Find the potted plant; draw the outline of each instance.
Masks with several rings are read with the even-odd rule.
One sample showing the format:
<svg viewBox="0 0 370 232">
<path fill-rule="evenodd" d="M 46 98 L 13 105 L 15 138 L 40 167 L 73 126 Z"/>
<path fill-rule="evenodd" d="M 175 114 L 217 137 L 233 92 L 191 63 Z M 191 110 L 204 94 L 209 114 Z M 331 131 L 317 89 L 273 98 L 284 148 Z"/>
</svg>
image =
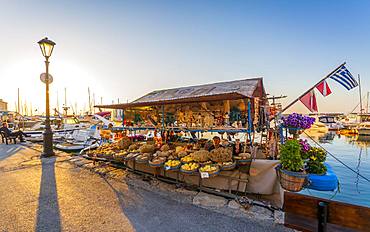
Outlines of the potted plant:
<svg viewBox="0 0 370 232">
<path fill-rule="evenodd" d="M 288 128 L 290 134 L 291 134 L 296 137 L 300 132 L 306 129 L 309 129 L 315 121 L 315 118 L 314 118 L 307 116 L 302 115 L 302 114 L 293 113 L 285 117 L 282 118 L 284 127 Z"/>
<path fill-rule="evenodd" d="M 303 153 L 302 154 L 302 158 L 306 160 L 306 169 L 308 173 L 313 174 L 323 175 L 326 173 L 327 169 L 324 163 L 326 159 L 326 153 L 323 149 L 315 147 L 311 147 L 307 152 Z"/>
<path fill-rule="evenodd" d="M 324 149 L 315 147 L 311 147 L 308 151 L 302 153 L 302 158 L 305 159 L 306 165 L 306 170 L 308 173 L 308 188 L 320 191 L 333 191 L 338 188 L 338 179 L 336 175 L 332 169 L 329 164 L 325 163 L 327 153 Z"/>
<path fill-rule="evenodd" d="M 304 162 L 301 156 L 301 148 L 300 144 L 298 140 L 289 140 L 281 146 L 280 153 L 280 164 L 278 168 L 278 174 L 281 186 L 286 190 L 294 192 L 297 192 L 302 190 L 304 186 L 307 175 L 304 170 Z"/>
</svg>

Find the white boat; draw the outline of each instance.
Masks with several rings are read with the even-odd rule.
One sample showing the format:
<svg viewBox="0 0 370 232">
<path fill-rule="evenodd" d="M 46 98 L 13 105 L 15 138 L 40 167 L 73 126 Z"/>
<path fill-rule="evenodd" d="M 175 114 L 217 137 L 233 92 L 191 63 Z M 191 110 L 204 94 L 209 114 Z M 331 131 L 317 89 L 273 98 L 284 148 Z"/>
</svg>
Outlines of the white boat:
<svg viewBox="0 0 370 232">
<path fill-rule="evenodd" d="M 319 122 L 323 123 L 327 126 L 329 130 L 339 130 L 344 128 L 343 124 L 341 122 L 337 121 L 336 120 L 334 116 L 324 115 L 318 117 Z"/>
<path fill-rule="evenodd" d="M 361 135 L 366 136 L 370 136 L 370 122 L 362 122 L 364 123 L 360 123 L 357 128 L 358 134 Z"/>
<path fill-rule="evenodd" d="M 90 129 L 86 130 L 74 130 L 72 134 L 68 134 L 65 138 L 65 142 L 60 143 L 55 145 L 56 148 L 63 151 L 70 152 L 79 152 L 85 148 L 89 147 L 94 144 L 96 144 L 100 142 L 100 134 L 98 130 L 94 129 Z"/>
</svg>

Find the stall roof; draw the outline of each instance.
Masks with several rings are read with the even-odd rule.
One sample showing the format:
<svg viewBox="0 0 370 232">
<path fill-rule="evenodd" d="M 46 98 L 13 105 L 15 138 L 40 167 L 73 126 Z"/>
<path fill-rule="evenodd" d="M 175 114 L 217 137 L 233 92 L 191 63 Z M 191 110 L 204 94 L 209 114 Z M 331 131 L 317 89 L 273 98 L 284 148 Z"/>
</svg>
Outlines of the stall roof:
<svg viewBox="0 0 370 232">
<path fill-rule="evenodd" d="M 130 103 L 123 104 L 103 105 L 95 106 L 101 108 L 122 109 L 131 107 L 148 106 L 167 104 L 174 104 L 198 102 L 221 100 L 230 100 L 246 98 L 261 97 L 265 96 L 265 90 L 264 90 L 262 78 L 254 78 L 250 79 L 247 79 L 225 82 L 186 87 L 177 88 L 153 91 Z"/>
</svg>

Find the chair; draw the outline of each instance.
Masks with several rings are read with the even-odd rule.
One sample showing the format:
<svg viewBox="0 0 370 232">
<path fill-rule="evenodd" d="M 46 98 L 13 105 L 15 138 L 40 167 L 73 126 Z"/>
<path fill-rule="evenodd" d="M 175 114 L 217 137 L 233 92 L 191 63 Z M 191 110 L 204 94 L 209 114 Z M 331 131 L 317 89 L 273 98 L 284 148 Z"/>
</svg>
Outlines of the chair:
<svg viewBox="0 0 370 232">
<path fill-rule="evenodd" d="M 3 143 L 5 142 L 8 146 L 9 142 L 10 139 L 10 141 L 13 140 L 13 143 L 16 144 L 16 137 L 14 136 L 7 136 L 6 133 L 5 134 L 2 130 L 0 133 L 2 138 L 2 143 Z"/>
</svg>

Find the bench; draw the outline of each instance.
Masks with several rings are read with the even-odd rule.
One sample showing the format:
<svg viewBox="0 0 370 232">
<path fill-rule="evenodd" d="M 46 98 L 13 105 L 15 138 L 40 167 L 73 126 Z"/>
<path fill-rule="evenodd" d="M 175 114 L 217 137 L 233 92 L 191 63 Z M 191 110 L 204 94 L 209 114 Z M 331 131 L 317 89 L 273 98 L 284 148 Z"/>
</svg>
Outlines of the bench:
<svg viewBox="0 0 370 232">
<path fill-rule="evenodd" d="M 16 144 L 16 136 L 8 136 L 2 131 L 0 132 L 2 139 L 2 143 L 4 143 L 4 142 L 8 145 L 9 143 L 9 139 L 10 141 L 13 140 L 13 143 Z"/>
</svg>

